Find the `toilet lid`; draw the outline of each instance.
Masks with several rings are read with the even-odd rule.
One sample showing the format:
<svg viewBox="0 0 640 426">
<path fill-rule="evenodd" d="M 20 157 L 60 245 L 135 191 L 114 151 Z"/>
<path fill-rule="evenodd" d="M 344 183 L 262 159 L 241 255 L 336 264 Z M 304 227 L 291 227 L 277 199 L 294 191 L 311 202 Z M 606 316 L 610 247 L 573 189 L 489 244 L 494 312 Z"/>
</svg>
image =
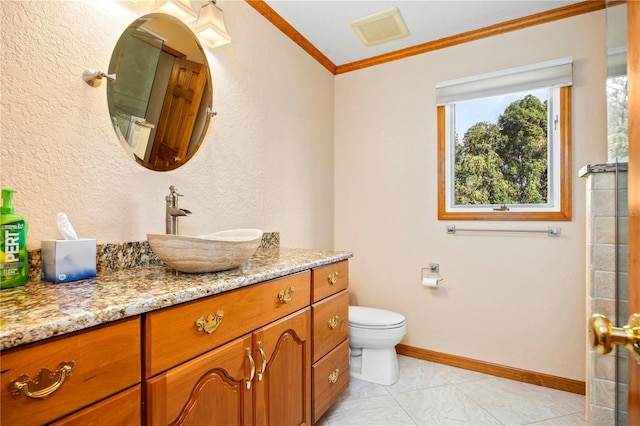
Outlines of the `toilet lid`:
<svg viewBox="0 0 640 426">
<path fill-rule="evenodd" d="M 349 306 L 349 323 L 361 327 L 391 327 L 400 325 L 404 323 L 405 317 L 398 313 L 382 309 L 358 306 Z"/>
</svg>

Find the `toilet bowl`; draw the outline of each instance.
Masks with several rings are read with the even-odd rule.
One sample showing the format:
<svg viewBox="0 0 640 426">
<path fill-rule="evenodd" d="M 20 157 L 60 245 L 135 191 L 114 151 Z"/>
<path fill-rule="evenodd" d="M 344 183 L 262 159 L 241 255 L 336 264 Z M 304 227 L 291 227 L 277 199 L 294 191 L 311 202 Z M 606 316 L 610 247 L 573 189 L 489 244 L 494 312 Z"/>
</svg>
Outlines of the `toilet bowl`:
<svg viewBox="0 0 640 426">
<path fill-rule="evenodd" d="M 350 376 L 366 381 L 386 385 L 390 385 L 396 383 L 399 377 L 398 359 L 394 346 L 399 343 L 406 334 L 406 326 L 404 316 L 398 313 L 381 309 L 358 306 L 349 306 Z"/>
</svg>

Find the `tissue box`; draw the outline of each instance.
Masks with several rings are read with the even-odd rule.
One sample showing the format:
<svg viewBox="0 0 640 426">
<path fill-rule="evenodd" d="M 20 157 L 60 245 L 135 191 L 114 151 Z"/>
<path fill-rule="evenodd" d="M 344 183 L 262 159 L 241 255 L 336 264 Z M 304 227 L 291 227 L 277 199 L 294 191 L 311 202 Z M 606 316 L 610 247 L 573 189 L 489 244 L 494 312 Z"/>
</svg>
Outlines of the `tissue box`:
<svg viewBox="0 0 640 426">
<path fill-rule="evenodd" d="M 41 276 L 42 280 L 58 283 L 60 283 L 96 277 L 96 239 L 80 239 L 78 240 L 45 240 L 41 241 L 42 260 L 42 272 Z"/>
</svg>

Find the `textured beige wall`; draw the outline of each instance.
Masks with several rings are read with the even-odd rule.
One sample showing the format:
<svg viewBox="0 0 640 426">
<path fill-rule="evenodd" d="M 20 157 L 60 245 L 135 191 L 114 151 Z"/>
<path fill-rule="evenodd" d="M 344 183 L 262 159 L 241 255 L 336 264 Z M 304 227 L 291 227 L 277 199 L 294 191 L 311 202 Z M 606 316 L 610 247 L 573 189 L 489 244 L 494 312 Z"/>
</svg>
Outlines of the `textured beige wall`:
<svg viewBox="0 0 640 426">
<path fill-rule="evenodd" d="M 335 119 L 334 114 L 334 77 L 242 1 L 220 1 L 233 43 L 208 52 L 215 88 L 215 105 L 218 112 L 200 153 L 185 168 L 163 173 L 146 171 L 125 156 L 109 123 L 105 87 L 92 89 L 79 78 L 85 67 L 107 69 L 111 50 L 123 29 L 138 16 L 122 1 L 1 2 L 0 99 L 0 185 L 18 190 L 14 207 L 30 221 L 29 246 L 38 248 L 40 239 L 56 237 L 55 214 L 66 211 L 82 237 L 96 237 L 100 243 L 144 240 L 147 232 L 164 232 L 164 196 L 172 183 L 185 194 L 181 204 L 195 213 L 180 223 L 183 234 L 237 227 L 256 227 L 281 233 L 283 246 L 333 248 L 333 224 L 335 219 L 335 248 L 355 251 L 351 266 L 353 302 L 396 310 L 407 316 L 408 332 L 405 344 L 584 381 L 585 188 L 576 171 L 585 164 L 606 161 L 604 86 L 604 11 L 553 23 L 335 77 Z M 445 222 L 436 221 L 436 159 L 434 85 L 437 81 L 571 55 L 575 61 L 573 155 L 574 221 L 562 224 L 562 238 L 445 235 Z M 419 286 L 420 269 L 432 262 L 440 263 L 444 286 L 434 291 Z M 459 226 L 544 228 L 551 223 L 454 223 Z M 335 131 L 335 185 L 334 180 L 334 127 Z"/>
<path fill-rule="evenodd" d="M 280 232 L 283 245 L 292 247 L 333 248 L 333 76 L 243 1 L 220 1 L 233 43 L 207 52 L 214 84 L 214 102 L 217 113 L 201 150 L 191 162 L 174 172 L 153 172 L 142 168 L 124 155 L 109 121 L 105 85 L 92 89 L 80 79 L 84 68 L 107 70 L 112 49 L 123 30 L 138 16 L 127 1 L 78 1 L 3 1 L 1 7 L 1 128 L 1 186 L 16 189 L 14 208 L 29 221 L 28 247 L 38 248 L 42 239 L 57 237 L 55 222 L 57 212 L 67 212 L 81 237 L 96 237 L 99 243 L 145 240 L 148 232 L 164 232 L 164 198 L 173 183 L 184 195 L 180 204 L 195 214 L 180 221 L 181 233 L 202 233 L 237 227 L 253 227 Z"/>
<path fill-rule="evenodd" d="M 351 265 L 352 303 L 390 309 L 406 315 L 408 332 L 403 344 L 578 380 L 585 380 L 585 272 L 585 182 L 576 176 L 582 165 L 606 161 L 605 58 L 605 11 L 551 23 L 337 76 L 336 83 L 335 140 L 335 248 L 348 248 L 356 253 Z M 573 114 L 573 220 L 569 222 L 521 222 L 437 221 L 437 161 L 435 89 L 436 82 L 569 56 L 574 57 Z M 556 238 L 535 235 L 467 234 L 446 235 L 447 223 L 458 227 L 546 229 L 550 225 L 562 226 L 562 237 Z M 439 262 L 442 286 L 436 290 L 421 287 L 420 269 Z"/>
</svg>

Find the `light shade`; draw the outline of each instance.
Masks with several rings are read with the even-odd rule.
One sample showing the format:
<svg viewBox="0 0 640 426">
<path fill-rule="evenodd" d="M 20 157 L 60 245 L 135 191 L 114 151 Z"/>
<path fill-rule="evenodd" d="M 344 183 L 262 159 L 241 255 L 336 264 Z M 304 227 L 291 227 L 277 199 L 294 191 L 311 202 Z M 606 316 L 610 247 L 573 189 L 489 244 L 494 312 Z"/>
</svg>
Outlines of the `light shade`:
<svg viewBox="0 0 640 426">
<path fill-rule="evenodd" d="M 217 7 L 214 3 L 209 3 L 201 7 L 198 18 L 194 31 L 202 42 L 211 48 L 215 48 L 230 43 L 231 39 L 230 35 L 227 33 L 223 18 L 222 10 Z"/>
<path fill-rule="evenodd" d="M 157 0 L 151 8 L 151 11 L 165 13 L 173 16 L 184 22 L 193 21 L 197 16 L 196 12 L 192 8 L 188 0 Z"/>
</svg>

